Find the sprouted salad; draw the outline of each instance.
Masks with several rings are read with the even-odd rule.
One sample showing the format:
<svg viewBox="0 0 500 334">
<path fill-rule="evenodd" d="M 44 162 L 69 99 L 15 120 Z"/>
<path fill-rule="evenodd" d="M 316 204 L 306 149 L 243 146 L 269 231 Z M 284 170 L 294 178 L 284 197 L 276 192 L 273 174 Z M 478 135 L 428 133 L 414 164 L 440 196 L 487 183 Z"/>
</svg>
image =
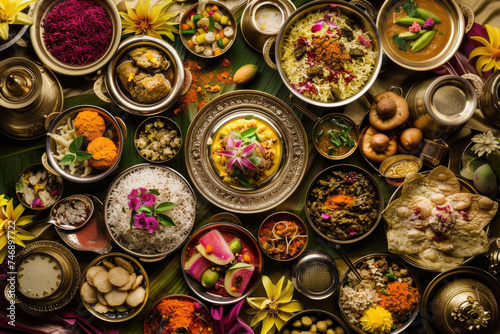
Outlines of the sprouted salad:
<svg viewBox="0 0 500 334">
<path fill-rule="evenodd" d="M 301 94 L 311 99 L 323 102 L 331 102 L 344 100 L 358 93 L 369 79 L 373 71 L 378 52 L 374 48 L 372 38 L 361 22 L 352 16 L 347 15 L 335 6 L 326 6 L 321 10 L 313 11 L 293 24 L 283 41 L 281 52 L 282 67 L 292 87 Z"/>
</svg>

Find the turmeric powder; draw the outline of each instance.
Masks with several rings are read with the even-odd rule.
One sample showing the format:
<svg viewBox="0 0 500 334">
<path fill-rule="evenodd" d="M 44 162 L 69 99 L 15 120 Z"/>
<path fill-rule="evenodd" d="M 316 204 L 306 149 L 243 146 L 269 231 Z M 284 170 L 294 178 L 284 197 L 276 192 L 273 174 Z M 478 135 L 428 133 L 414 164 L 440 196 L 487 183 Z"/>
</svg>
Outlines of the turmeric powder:
<svg viewBox="0 0 500 334">
<path fill-rule="evenodd" d="M 334 71 L 338 71 L 343 70 L 343 63 L 349 60 L 350 56 L 342 50 L 342 46 L 340 43 L 336 42 L 334 38 L 330 38 L 328 35 L 324 37 L 314 37 L 312 40 L 312 48 L 316 56 L 316 59 L 322 61 L 325 65 L 329 67 Z"/>
<path fill-rule="evenodd" d="M 328 197 L 324 204 L 326 208 L 335 210 L 338 209 L 342 209 L 354 203 L 355 198 L 353 196 L 344 194 L 336 194 Z"/>
<path fill-rule="evenodd" d="M 105 129 L 105 121 L 97 112 L 89 110 L 84 110 L 79 113 L 75 119 L 74 127 L 75 131 L 78 136 L 82 135 L 85 141 L 92 141 L 97 138 L 103 136 Z"/>
<path fill-rule="evenodd" d="M 387 310 L 392 314 L 394 319 L 398 321 L 414 309 L 417 305 L 420 299 L 420 297 L 418 289 L 409 285 L 409 284 L 405 282 L 401 283 L 399 281 L 395 281 L 388 284 L 385 290 L 387 294 L 380 294 L 381 302 L 380 300 L 380 305 Z"/>
<path fill-rule="evenodd" d="M 179 297 L 164 298 L 157 304 L 156 308 L 162 317 L 166 317 L 168 319 L 162 333 L 174 333 L 179 332 L 179 329 L 186 329 L 189 333 L 204 334 L 213 333 L 214 329 L 208 316 L 200 304 L 187 298 Z M 148 329 L 147 333 L 152 333 Z"/>
<path fill-rule="evenodd" d="M 90 166 L 98 170 L 104 170 L 108 168 L 113 164 L 117 157 L 118 153 L 117 147 L 112 140 L 106 137 L 98 137 L 89 143 L 87 148 L 87 152 L 93 154 L 89 161 Z"/>
</svg>

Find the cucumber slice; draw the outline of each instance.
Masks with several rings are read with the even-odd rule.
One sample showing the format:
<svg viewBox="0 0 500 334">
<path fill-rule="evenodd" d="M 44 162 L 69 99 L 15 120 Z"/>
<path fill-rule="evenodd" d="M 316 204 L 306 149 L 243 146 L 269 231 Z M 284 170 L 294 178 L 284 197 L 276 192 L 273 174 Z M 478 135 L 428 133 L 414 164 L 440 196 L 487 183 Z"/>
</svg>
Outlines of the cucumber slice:
<svg viewBox="0 0 500 334">
<path fill-rule="evenodd" d="M 425 20 L 429 17 L 432 17 L 434 22 L 437 23 L 441 23 L 442 21 L 432 12 L 428 10 L 420 8 L 417 9 L 422 19 Z"/>
<path fill-rule="evenodd" d="M 422 26 L 423 25 L 425 24 L 425 20 L 424 20 L 420 18 L 414 18 L 407 16 L 406 16 L 396 20 L 396 24 L 401 25 L 407 27 L 412 26 L 415 21 Z"/>
<path fill-rule="evenodd" d="M 424 34 L 424 33 L 428 31 L 424 29 L 416 33 L 408 32 L 404 32 L 400 34 L 399 33 L 399 38 L 406 40 L 414 40 L 418 38 Z"/>
<path fill-rule="evenodd" d="M 437 31 L 435 30 L 431 30 L 426 32 L 420 37 L 415 41 L 411 50 L 414 53 L 419 51 L 429 44 L 434 37 Z"/>
</svg>

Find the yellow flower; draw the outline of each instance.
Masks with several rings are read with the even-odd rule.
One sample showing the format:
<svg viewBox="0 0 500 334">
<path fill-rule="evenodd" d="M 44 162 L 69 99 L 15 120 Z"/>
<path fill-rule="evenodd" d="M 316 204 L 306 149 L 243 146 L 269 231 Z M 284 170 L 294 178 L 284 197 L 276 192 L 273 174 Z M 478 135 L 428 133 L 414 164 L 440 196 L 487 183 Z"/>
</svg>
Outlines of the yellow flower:
<svg viewBox="0 0 500 334">
<path fill-rule="evenodd" d="M 481 37 L 477 36 L 470 37 L 474 40 L 484 45 L 485 46 L 478 47 L 473 50 L 469 56 L 469 60 L 477 56 L 481 56 L 476 63 L 476 69 L 479 74 L 482 75 L 482 71 L 486 72 L 490 70 L 494 69 L 494 71 L 500 69 L 500 32 L 498 28 L 489 26 L 487 23 L 485 26 L 487 30 L 489 41 Z"/>
<path fill-rule="evenodd" d="M 123 34 L 135 33 L 135 35 L 144 34 L 155 37 L 160 38 L 162 37 L 159 35 L 165 35 L 173 41 L 174 37 L 173 33 L 178 33 L 178 29 L 173 26 L 179 24 L 169 20 L 177 15 L 177 13 L 171 12 L 167 12 L 168 7 L 172 4 L 172 0 L 164 0 L 150 8 L 150 0 L 139 0 L 136 6 L 135 11 L 131 8 L 126 0 L 127 13 L 119 12 L 122 17 L 122 25 L 124 29 Z"/>
<path fill-rule="evenodd" d="M 34 235 L 20 228 L 27 225 L 33 221 L 33 215 L 21 217 L 21 216 L 25 209 L 20 203 L 14 210 L 13 205 L 13 198 L 7 201 L 4 195 L 0 195 L 0 264 L 3 262 L 7 253 L 7 248 L 8 240 L 12 240 L 19 246 L 25 247 L 23 240 L 30 240 L 34 238 Z"/>
<path fill-rule="evenodd" d="M 247 301 L 252 308 L 252 309 L 246 311 L 247 314 L 256 314 L 251 321 L 250 326 L 255 327 L 258 323 L 262 321 L 262 325 L 261 334 L 273 334 L 276 327 L 279 331 L 286 321 L 293 316 L 293 312 L 304 310 L 302 304 L 296 300 L 291 300 L 292 298 L 294 289 L 292 284 L 289 280 L 283 292 L 282 289 L 284 278 L 283 276 L 276 285 L 273 285 L 271 281 L 267 276 L 262 276 L 262 282 L 267 294 L 267 298 L 247 298 Z"/>
<path fill-rule="evenodd" d="M 38 0 L 0 0 L 0 37 L 4 40 L 8 40 L 9 30 L 9 24 L 16 24 L 29 25 L 33 24 L 33 20 L 31 16 L 21 12 L 23 10 L 30 4 Z"/>
<path fill-rule="evenodd" d="M 362 326 L 362 330 L 370 333 L 379 334 L 390 333 L 392 329 L 393 321 L 391 313 L 384 308 L 379 306 L 375 307 L 371 307 L 365 311 L 363 315 L 360 320 Z"/>
</svg>

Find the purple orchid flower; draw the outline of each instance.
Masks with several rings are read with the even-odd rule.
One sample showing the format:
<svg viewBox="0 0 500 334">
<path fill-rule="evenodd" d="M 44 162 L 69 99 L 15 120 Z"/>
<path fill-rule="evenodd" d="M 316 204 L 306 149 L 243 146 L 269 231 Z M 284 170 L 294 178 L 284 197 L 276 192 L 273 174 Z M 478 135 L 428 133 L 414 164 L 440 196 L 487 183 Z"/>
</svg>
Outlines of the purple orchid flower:
<svg viewBox="0 0 500 334">
<path fill-rule="evenodd" d="M 227 146 L 227 150 L 222 151 L 218 151 L 215 153 L 225 156 L 230 157 L 231 159 L 225 168 L 229 171 L 233 166 L 242 170 L 244 166 L 245 167 L 251 170 L 257 170 L 256 165 L 249 160 L 249 157 L 252 153 L 257 145 L 257 143 L 253 143 L 249 145 L 245 145 L 243 140 L 239 139 L 235 141 L 231 134 L 228 139 Z"/>
<path fill-rule="evenodd" d="M 320 30 L 325 22 L 329 25 L 330 28 L 335 29 L 339 29 L 339 27 L 333 22 L 331 18 L 335 16 L 333 13 L 328 13 L 330 14 L 326 14 L 323 19 L 318 20 L 314 22 L 314 24 L 311 29 L 311 32 L 315 33 L 316 32 Z"/>
</svg>

